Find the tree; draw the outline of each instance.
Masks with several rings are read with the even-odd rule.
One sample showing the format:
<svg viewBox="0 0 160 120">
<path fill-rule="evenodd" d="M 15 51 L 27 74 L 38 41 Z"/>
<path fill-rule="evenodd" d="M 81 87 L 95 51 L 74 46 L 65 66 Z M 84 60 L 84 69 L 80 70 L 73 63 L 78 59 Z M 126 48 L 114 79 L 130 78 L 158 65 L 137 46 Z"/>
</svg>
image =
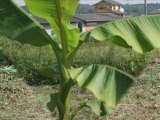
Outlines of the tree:
<svg viewBox="0 0 160 120">
<path fill-rule="evenodd" d="M 104 41 L 111 42 L 117 45 L 125 48 L 132 49 L 140 53 L 147 52 L 160 47 L 160 40 L 159 42 L 160 34 L 160 16 L 139 17 L 114 21 L 109 23 L 104 24 L 98 27 L 91 31 L 80 33 L 78 28 L 70 24 L 70 19 L 74 16 L 79 0 L 25 0 L 26 5 L 33 14 L 39 17 L 46 19 L 54 29 L 55 36 L 53 37 L 48 35 L 40 24 L 19 7 L 11 0 L 0 0 L 0 34 L 4 35 L 9 38 L 20 42 L 24 44 L 25 43 L 37 46 L 51 45 L 54 51 L 57 58 L 58 64 L 49 67 L 45 70 L 52 70 L 55 74 L 59 76 L 59 92 L 43 96 L 42 94 L 41 98 L 49 109 L 52 112 L 56 106 L 59 112 L 59 120 L 69 120 L 73 119 L 77 112 L 86 106 L 92 108 L 95 113 L 99 115 L 105 115 L 112 112 L 116 105 L 127 90 L 133 82 L 134 78 L 126 73 L 111 66 L 105 65 L 100 65 L 96 64 L 84 66 L 77 68 L 72 67 L 73 61 L 74 56 L 79 47 L 82 43 L 87 41 L 91 38 L 94 38 L 99 41 Z M 71 111 L 70 106 L 70 93 L 71 87 L 78 83 L 80 87 L 84 89 L 88 89 L 94 94 L 97 99 L 96 101 L 85 101 L 81 104 L 75 109 Z"/>
</svg>

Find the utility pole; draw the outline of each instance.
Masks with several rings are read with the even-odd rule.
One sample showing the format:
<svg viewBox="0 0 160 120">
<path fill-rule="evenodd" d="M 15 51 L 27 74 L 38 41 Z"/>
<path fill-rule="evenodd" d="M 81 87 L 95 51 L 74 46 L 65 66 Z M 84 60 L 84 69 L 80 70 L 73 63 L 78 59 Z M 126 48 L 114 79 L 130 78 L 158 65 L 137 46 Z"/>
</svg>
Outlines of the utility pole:
<svg viewBox="0 0 160 120">
<path fill-rule="evenodd" d="M 144 15 L 147 15 L 147 0 L 144 0 Z"/>
<path fill-rule="evenodd" d="M 131 13 L 130 6 L 129 9 L 129 16 Z M 129 0 L 127 0 L 127 5 L 129 6 L 129 5 Z"/>
<path fill-rule="evenodd" d="M 79 14 L 81 14 L 81 8 L 82 10 L 81 5 L 81 0 L 79 2 Z"/>
</svg>

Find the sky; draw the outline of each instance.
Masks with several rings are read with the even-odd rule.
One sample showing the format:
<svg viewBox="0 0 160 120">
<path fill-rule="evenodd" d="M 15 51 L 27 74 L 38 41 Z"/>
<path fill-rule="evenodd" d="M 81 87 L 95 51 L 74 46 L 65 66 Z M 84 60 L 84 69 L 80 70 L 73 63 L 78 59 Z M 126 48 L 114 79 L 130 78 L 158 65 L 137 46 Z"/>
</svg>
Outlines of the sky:
<svg viewBox="0 0 160 120">
<path fill-rule="evenodd" d="M 128 4 L 126 3 L 131 4 L 144 3 L 144 0 L 114 0 L 116 1 L 123 4 Z M 80 0 L 80 3 L 83 4 L 93 4 L 101 0 Z M 147 0 L 147 3 L 160 3 L 160 0 Z M 24 4 L 23 0 L 14 0 L 20 5 L 24 5 Z"/>
</svg>

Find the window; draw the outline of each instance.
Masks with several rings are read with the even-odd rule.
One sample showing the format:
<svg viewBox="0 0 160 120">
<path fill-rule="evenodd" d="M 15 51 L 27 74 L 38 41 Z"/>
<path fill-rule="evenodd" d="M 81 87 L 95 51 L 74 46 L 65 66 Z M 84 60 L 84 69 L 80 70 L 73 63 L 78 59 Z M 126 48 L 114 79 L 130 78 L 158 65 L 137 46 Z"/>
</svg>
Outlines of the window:
<svg viewBox="0 0 160 120">
<path fill-rule="evenodd" d="M 100 6 L 99 9 L 105 9 L 107 7 L 103 6 Z"/>
</svg>

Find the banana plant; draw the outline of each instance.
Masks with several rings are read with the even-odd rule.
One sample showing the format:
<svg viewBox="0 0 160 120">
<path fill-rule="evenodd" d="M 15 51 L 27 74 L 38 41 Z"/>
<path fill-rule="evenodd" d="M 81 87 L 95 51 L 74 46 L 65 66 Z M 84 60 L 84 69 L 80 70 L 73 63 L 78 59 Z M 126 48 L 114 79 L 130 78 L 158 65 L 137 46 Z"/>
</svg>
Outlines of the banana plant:
<svg viewBox="0 0 160 120">
<path fill-rule="evenodd" d="M 46 20 L 47 20 L 53 29 L 55 34 L 54 37 L 48 35 L 44 29 L 40 24 L 17 5 L 14 1 L 10 0 L 0 0 L 0 34 L 9 38 L 9 39 L 21 42 L 23 44 L 29 44 L 40 47 L 43 46 L 48 45 L 52 46 L 53 49 L 57 58 L 57 64 L 48 67 L 45 72 L 50 71 L 49 73 L 55 74 L 59 76 L 59 92 L 47 95 L 41 95 L 40 98 L 45 104 L 51 112 L 57 107 L 59 114 L 59 120 L 72 120 L 74 117 L 82 108 L 87 107 L 91 108 L 96 114 L 101 116 L 106 115 L 112 113 L 117 104 L 122 97 L 127 91 L 134 81 L 134 77 L 125 72 L 118 69 L 114 67 L 107 65 L 94 64 L 83 66 L 76 68 L 72 66 L 74 57 L 80 45 L 84 42 L 86 42 L 93 38 L 99 41 L 111 42 L 116 45 L 142 53 L 150 51 L 156 48 L 160 48 L 160 16 L 145 16 L 141 17 L 129 18 L 113 21 L 99 26 L 93 30 L 86 32 L 80 33 L 79 28 L 76 27 L 70 24 L 70 21 L 74 15 L 79 2 L 79 0 L 24 0 L 26 5 L 33 15 L 37 16 Z M 71 88 L 77 84 L 83 89 L 86 89 L 92 92 L 96 99 L 97 100 L 84 101 L 81 103 L 74 109 L 70 109 L 70 104 Z"/>
</svg>

